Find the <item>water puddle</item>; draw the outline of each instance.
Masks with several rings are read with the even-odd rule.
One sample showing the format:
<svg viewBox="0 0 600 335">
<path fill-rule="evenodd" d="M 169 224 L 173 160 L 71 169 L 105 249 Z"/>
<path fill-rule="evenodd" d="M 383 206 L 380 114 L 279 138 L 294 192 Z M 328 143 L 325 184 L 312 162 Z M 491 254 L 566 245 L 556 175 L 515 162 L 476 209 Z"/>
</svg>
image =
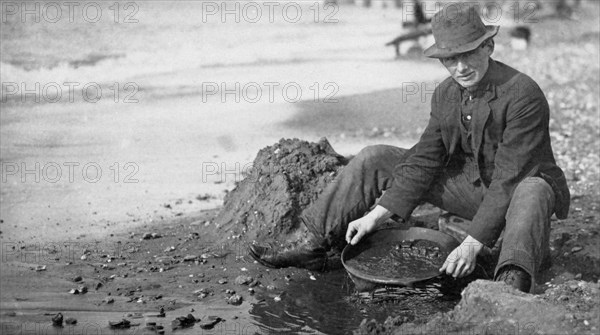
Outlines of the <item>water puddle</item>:
<svg viewBox="0 0 600 335">
<path fill-rule="evenodd" d="M 374 319 L 382 323 L 389 316 L 403 316 L 408 321 L 424 321 L 434 314 L 451 310 L 458 303 L 459 297 L 454 290 L 442 294 L 441 283 L 432 281 L 418 288 L 382 288 L 370 293 L 355 294 L 354 285 L 344 270 L 314 275 L 316 280 L 308 278 L 290 281 L 284 292 L 265 293 L 261 295 L 257 294 L 258 301 L 250 308 L 250 316 L 256 326 L 260 328 L 260 334 L 347 334 L 356 329 L 364 318 Z"/>
<path fill-rule="evenodd" d="M 348 334 L 356 329 L 364 318 L 384 322 L 388 316 L 402 316 L 405 322 L 425 322 L 434 314 L 451 310 L 459 300 L 458 289 L 443 293 L 448 286 L 432 280 L 416 288 L 382 288 L 370 293 L 356 293 L 354 284 L 343 269 L 336 272 L 295 275 L 278 288 L 270 289 L 257 287 L 255 295 L 249 296 L 247 301 L 239 306 L 224 305 L 216 302 L 221 296 L 214 296 L 212 301 L 205 301 L 167 312 L 166 317 L 156 317 L 156 311 L 136 313 L 120 311 L 78 309 L 73 307 L 60 309 L 65 317 L 72 317 L 78 320 L 77 324 L 54 327 L 50 321 L 52 313 L 33 309 L 12 311 L 6 308 L 0 308 L 0 334 L 161 334 L 147 325 L 154 324 L 161 326 L 165 334 L 231 334 L 242 335 L 265 334 Z M 223 320 L 210 329 L 202 329 L 202 323 L 191 323 L 188 328 L 173 329 L 173 321 L 190 313 L 206 322 L 210 316 L 220 316 Z M 108 321 L 118 321 L 124 318 L 131 320 L 131 327 L 126 329 L 113 329 L 108 326 Z"/>
</svg>

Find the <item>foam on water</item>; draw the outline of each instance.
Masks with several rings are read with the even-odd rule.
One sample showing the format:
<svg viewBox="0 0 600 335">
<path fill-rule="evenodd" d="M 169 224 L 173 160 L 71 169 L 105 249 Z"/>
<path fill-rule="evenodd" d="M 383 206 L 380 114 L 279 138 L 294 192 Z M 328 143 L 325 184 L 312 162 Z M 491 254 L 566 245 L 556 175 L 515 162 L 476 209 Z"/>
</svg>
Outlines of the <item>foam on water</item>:
<svg viewBox="0 0 600 335">
<path fill-rule="evenodd" d="M 64 17 L 58 22 L 21 22 L 19 15 L 8 16 L 8 20 L 2 23 L 2 62 L 2 81 L 27 84 L 56 82 L 101 83 L 123 82 L 154 76 L 209 68 L 352 58 L 360 58 L 371 61 L 386 59 L 382 43 L 399 32 L 401 11 L 364 10 L 343 6 L 332 18 L 339 22 L 315 22 L 313 2 L 302 2 L 303 14 L 298 23 L 287 23 L 276 9 L 271 23 L 266 17 L 253 24 L 243 18 L 237 23 L 232 16 L 223 22 L 219 16 L 203 18 L 202 2 L 198 1 L 143 1 L 138 3 L 137 23 L 113 23 L 114 12 L 108 8 L 112 3 L 102 3 L 103 17 L 98 23 L 86 22 L 76 15 L 73 23 Z M 322 9 L 317 21 L 324 21 L 329 12 Z M 382 22 L 378 26 L 372 22 Z M 153 86 L 161 86 L 159 81 Z"/>
</svg>

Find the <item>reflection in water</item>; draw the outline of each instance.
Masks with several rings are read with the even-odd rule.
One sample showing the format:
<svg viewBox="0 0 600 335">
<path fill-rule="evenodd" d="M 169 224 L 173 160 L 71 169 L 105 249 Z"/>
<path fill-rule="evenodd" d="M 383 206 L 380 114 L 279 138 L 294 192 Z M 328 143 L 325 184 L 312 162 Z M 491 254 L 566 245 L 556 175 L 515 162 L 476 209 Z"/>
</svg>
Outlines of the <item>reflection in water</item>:
<svg viewBox="0 0 600 335">
<path fill-rule="evenodd" d="M 447 312 L 455 306 L 459 297 L 454 294 L 442 294 L 439 289 L 441 283 L 431 281 L 421 287 L 413 289 L 405 288 L 382 288 L 370 293 L 357 294 L 354 290 L 354 285 L 344 270 L 317 275 L 317 281 L 306 278 L 290 281 L 283 291 L 257 293 L 258 303 L 253 305 L 250 311 L 251 317 L 261 330 L 261 334 L 316 334 L 320 333 L 331 334 L 347 334 L 356 329 L 364 318 L 375 319 L 381 323 L 389 316 L 403 316 L 408 321 L 424 321 L 430 316 L 438 312 Z"/>
</svg>

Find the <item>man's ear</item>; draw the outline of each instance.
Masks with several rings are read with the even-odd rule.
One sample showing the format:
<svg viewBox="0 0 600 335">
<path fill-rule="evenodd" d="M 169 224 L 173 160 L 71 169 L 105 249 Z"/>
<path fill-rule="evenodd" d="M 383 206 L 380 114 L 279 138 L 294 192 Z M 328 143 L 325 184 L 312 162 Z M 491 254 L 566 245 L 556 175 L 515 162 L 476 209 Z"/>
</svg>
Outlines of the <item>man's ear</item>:
<svg viewBox="0 0 600 335">
<path fill-rule="evenodd" d="M 491 56 L 493 54 L 495 46 L 495 43 L 493 38 L 490 39 L 484 43 L 484 48 L 488 54 L 488 56 Z"/>
</svg>

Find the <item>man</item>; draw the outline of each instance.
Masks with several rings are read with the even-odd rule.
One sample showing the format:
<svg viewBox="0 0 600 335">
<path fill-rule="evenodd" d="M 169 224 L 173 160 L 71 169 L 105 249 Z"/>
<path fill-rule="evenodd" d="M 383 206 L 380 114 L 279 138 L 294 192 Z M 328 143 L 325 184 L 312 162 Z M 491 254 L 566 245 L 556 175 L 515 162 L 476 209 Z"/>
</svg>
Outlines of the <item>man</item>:
<svg viewBox="0 0 600 335">
<path fill-rule="evenodd" d="M 436 88 L 431 103 L 431 115 L 428 125 L 418 143 L 408 151 L 390 146 L 371 146 L 364 149 L 345 167 L 334 183 L 328 187 L 317 201 L 303 212 L 302 220 L 310 233 L 287 242 L 282 247 L 250 246 L 250 253 L 263 264 L 276 267 L 295 266 L 310 268 L 326 266 L 328 249 L 341 249 L 347 243 L 356 244 L 382 222 L 395 215 L 406 220 L 419 203 L 427 202 L 472 221 L 466 238 L 447 258 L 440 271 L 454 277 L 462 277 L 474 271 L 477 256 L 484 245 L 491 247 L 505 231 L 498 263 L 494 276 L 523 291 L 533 291 L 536 274 L 549 254 L 550 217 L 554 213 L 560 218 L 565 218 L 568 212 L 570 197 L 564 174 L 554 161 L 549 134 L 549 108 L 546 98 L 536 83 L 526 75 L 491 58 L 499 26 L 485 26 L 473 7 L 463 7 L 456 11 L 439 11 L 432 20 L 435 44 L 423 52 L 427 56 L 439 59 L 451 75 Z M 379 198 L 376 207 L 363 216 Z"/>
</svg>

